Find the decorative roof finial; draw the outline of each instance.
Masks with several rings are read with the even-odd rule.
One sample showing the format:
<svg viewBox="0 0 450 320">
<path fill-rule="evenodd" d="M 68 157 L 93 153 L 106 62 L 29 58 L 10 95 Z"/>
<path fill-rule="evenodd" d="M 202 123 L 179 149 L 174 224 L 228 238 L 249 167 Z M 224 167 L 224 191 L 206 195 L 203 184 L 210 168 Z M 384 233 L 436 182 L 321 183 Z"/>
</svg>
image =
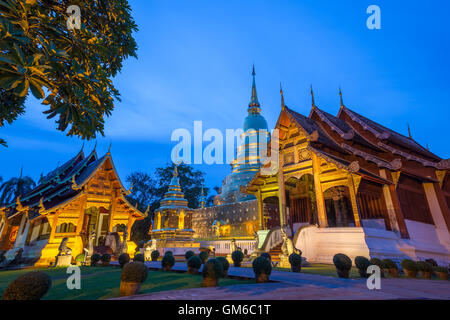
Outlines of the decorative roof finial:
<svg viewBox="0 0 450 320">
<path fill-rule="evenodd" d="M 281 81 L 280 84 L 280 89 L 281 101 L 281 105 L 283 111 L 285 109 L 284 96 Z"/>
<path fill-rule="evenodd" d="M 342 92 L 341 88 L 339 88 L 340 103 L 340 106 L 343 107 L 344 107 L 343 99 Z"/>
<path fill-rule="evenodd" d="M 201 208 L 204 208 L 205 206 L 204 190 L 203 186 L 201 189 L 201 199 L 200 197 Z"/>
<path fill-rule="evenodd" d="M 426 145 L 427 151 L 431 151 L 430 150 L 428 143 Z"/>
<path fill-rule="evenodd" d="M 253 63 L 252 75 L 253 79 L 252 86 L 251 100 L 249 104 L 249 109 L 253 107 L 256 107 L 258 110 L 260 106 L 257 95 L 256 86 L 255 75 L 256 75 L 255 71 L 255 67 Z"/>
<path fill-rule="evenodd" d="M 408 134 L 410 139 L 412 139 L 411 131 L 409 123 L 408 124 Z"/>
<path fill-rule="evenodd" d="M 178 172 L 177 168 L 178 164 L 176 163 L 175 163 L 173 175 L 174 177 L 178 177 Z"/>
<path fill-rule="evenodd" d="M 111 141 L 108 149 L 108 152 L 106 153 L 110 154 L 111 153 L 111 149 L 112 143 Z"/>
<path fill-rule="evenodd" d="M 317 106 L 315 104 L 315 100 L 314 96 L 313 87 L 311 83 L 311 91 L 312 103 L 312 107 L 313 107 Z"/>
</svg>

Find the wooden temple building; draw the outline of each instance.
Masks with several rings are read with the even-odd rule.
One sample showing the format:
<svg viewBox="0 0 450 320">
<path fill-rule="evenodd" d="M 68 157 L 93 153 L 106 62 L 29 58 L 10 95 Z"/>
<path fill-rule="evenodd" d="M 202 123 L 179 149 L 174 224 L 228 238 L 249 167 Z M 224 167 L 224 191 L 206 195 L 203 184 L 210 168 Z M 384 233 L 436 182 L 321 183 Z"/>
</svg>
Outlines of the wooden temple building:
<svg viewBox="0 0 450 320">
<path fill-rule="evenodd" d="M 294 243 L 309 260 L 330 263 L 334 254 L 342 252 L 354 257 L 358 255 L 385 257 L 400 259 L 407 256 L 417 259 L 433 258 L 446 264 L 450 263 L 450 160 L 442 159 L 417 143 L 411 136 L 402 135 L 362 116 L 344 105 L 340 91 L 341 104 L 337 116 L 329 114 L 315 105 L 312 89 L 312 107 L 309 116 L 304 116 L 285 105 L 281 89 L 282 109 L 275 127 L 279 133 L 279 158 L 276 172 L 268 175 L 260 170 L 246 186 L 241 187 L 241 191 L 254 195 L 258 199 L 260 245 L 267 251 L 276 250 L 272 247 L 280 244 L 274 238 L 279 237 L 280 227 L 286 227 L 294 239 Z M 275 205 L 277 210 L 264 210 L 267 204 Z"/>
<path fill-rule="evenodd" d="M 72 251 L 73 258 L 83 252 L 88 245 L 89 237 L 95 235 L 92 240 L 94 246 L 104 246 L 106 236 L 111 232 L 115 232 L 120 236 L 122 243 L 124 234 L 133 250 L 136 244 L 129 242 L 130 230 L 135 220 L 143 219 L 146 215 L 128 202 L 125 196 L 130 193 L 124 187 L 116 171 L 110 152 L 99 158 L 95 149 L 86 156 L 82 149 L 77 155 L 45 176 L 36 188 L 24 196 L 17 198 L 15 202 L 0 208 L 0 250 L 7 251 L 5 257 L 11 261 L 18 250 L 23 249 L 22 258 L 36 265 L 45 265 L 54 264 L 62 239 L 67 238 L 67 245 Z"/>
</svg>

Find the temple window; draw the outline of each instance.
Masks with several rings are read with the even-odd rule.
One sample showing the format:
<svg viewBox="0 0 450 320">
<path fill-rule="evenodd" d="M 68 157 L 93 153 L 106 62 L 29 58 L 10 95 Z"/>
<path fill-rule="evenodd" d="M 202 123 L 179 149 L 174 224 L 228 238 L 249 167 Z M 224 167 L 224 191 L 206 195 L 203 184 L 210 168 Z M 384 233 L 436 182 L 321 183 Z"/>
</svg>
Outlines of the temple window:
<svg viewBox="0 0 450 320">
<path fill-rule="evenodd" d="M 405 218 L 409 220 L 420 222 L 428 224 L 434 224 L 434 222 L 430 212 L 423 187 L 420 181 L 402 175 L 399 180 L 397 190 L 400 203 L 402 208 L 402 212 Z"/>
</svg>

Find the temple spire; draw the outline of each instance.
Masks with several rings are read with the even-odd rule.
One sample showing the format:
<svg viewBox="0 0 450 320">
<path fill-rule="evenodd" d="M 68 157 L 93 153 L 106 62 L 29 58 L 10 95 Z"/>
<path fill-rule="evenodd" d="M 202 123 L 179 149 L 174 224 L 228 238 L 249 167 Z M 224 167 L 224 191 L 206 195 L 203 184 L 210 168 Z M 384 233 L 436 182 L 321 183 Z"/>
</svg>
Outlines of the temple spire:
<svg viewBox="0 0 450 320">
<path fill-rule="evenodd" d="M 344 107 L 343 99 L 342 92 L 341 88 L 339 88 L 340 103 L 340 106 L 343 107 Z"/>
<path fill-rule="evenodd" d="M 177 166 L 179 165 L 175 164 L 174 168 L 173 177 L 178 177 L 178 173 Z"/>
<path fill-rule="evenodd" d="M 285 107 L 284 99 L 284 96 L 281 81 L 280 83 L 280 87 L 281 103 L 281 107 L 283 111 Z"/>
<path fill-rule="evenodd" d="M 256 76 L 255 70 L 255 66 L 253 65 L 252 75 L 253 79 L 252 85 L 251 100 L 249 104 L 249 112 L 251 109 L 253 113 L 260 113 L 259 106 L 260 108 L 260 103 L 259 103 L 257 95 L 256 85 L 255 74 Z"/>
<path fill-rule="evenodd" d="M 411 140 L 412 138 L 411 129 L 409 123 L 408 124 L 408 135 Z"/>
<path fill-rule="evenodd" d="M 315 104 L 315 100 L 314 96 L 313 87 L 311 83 L 311 91 L 312 103 L 312 107 L 313 107 L 317 106 Z"/>
<path fill-rule="evenodd" d="M 200 200 L 201 208 L 204 208 L 205 206 L 205 200 L 204 193 L 204 189 L 202 186 L 201 191 L 201 195 Z"/>
</svg>

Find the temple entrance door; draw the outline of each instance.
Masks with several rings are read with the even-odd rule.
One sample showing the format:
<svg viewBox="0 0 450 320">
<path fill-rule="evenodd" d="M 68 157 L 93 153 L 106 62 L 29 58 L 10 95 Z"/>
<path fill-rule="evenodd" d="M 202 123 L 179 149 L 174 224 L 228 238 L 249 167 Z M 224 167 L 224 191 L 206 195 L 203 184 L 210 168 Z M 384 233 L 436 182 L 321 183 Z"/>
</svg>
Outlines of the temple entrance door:
<svg viewBox="0 0 450 320">
<path fill-rule="evenodd" d="M 293 229 L 294 223 L 308 223 L 312 225 L 318 224 L 318 220 L 316 206 L 314 183 L 313 176 L 309 174 L 305 174 L 299 179 L 292 177 L 285 182 L 285 188 L 287 192 L 287 202 L 289 209 L 289 223 Z"/>
<path fill-rule="evenodd" d="M 281 226 L 280 225 L 279 203 L 278 197 L 274 196 L 273 197 L 269 197 L 264 199 L 263 202 L 263 217 L 264 221 L 263 221 L 265 229 L 269 230 L 273 228 Z"/>
<path fill-rule="evenodd" d="M 350 227 L 355 226 L 354 217 L 351 205 L 349 192 L 348 187 L 344 186 L 339 186 L 328 189 L 324 193 L 325 203 L 327 216 L 328 226 L 331 227 Z"/>
</svg>

